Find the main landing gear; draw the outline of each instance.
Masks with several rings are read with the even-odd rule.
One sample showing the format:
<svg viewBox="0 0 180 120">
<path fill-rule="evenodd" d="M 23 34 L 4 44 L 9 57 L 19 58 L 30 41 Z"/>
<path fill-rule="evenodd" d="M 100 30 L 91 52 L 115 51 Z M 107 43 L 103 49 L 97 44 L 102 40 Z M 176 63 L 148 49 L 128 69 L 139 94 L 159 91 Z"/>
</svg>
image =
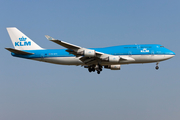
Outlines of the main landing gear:
<svg viewBox="0 0 180 120">
<path fill-rule="evenodd" d="M 158 64 L 160 63 L 158 62 L 157 61 L 155 69 L 158 70 L 159 68 Z"/>
<path fill-rule="evenodd" d="M 98 73 L 99 75 L 102 70 L 102 67 L 99 63 L 98 65 L 90 66 L 89 65 L 88 70 L 89 72 L 93 72 L 97 71 L 97 75 Z"/>
<path fill-rule="evenodd" d="M 91 71 L 95 72 L 95 67 L 91 66 L 88 68 L 89 73 L 90 72 L 93 72 Z"/>
<path fill-rule="evenodd" d="M 102 72 L 102 67 L 99 63 L 97 66 L 97 67 L 96 71 L 97 69 L 97 74 L 100 74 L 101 70 Z"/>
</svg>

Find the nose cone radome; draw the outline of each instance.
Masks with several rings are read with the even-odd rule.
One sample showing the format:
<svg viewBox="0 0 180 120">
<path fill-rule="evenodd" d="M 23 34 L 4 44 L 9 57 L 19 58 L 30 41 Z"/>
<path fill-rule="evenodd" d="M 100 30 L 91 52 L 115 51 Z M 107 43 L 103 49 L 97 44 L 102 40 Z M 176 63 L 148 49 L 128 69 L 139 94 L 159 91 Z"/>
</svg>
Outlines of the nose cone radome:
<svg viewBox="0 0 180 120">
<path fill-rule="evenodd" d="M 171 54 L 175 56 L 175 53 L 172 51 L 171 50 Z"/>
<path fill-rule="evenodd" d="M 171 58 L 175 56 L 176 55 L 170 55 L 169 57 Z"/>
<path fill-rule="evenodd" d="M 175 56 L 175 53 L 172 51 L 171 51 L 168 53 Z"/>
<path fill-rule="evenodd" d="M 172 51 L 170 51 L 169 54 L 169 58 L 171 58 L 175 56 L 175 53 Z"/>
</svg>

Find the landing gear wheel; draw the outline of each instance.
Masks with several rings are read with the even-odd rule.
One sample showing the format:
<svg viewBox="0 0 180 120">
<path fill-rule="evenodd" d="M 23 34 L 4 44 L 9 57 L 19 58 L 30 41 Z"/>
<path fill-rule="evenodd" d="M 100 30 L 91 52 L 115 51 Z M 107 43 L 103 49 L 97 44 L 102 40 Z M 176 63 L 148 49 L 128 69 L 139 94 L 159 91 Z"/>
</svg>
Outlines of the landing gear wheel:
<svg viewBox="0 0 180 120">
<path fill-rule="evenodd" d="M 157 61 L 155 69 L 158 70 L 159 68 L 158 64 L 160 63 L 158 62 Z"/>
<path fill-rule="evenodd" d="M 98 71 L 102 71 L 102 67 L 99 63 L 98 66 Z"/>
<path fill-rule="evenodd" d="M 92 69 L 90 68 L 87 69 L 89 70 L 87 71 L 92 72 Z"/>
<path fill-rule="evenodd" d="M 97 74 L 100 74 L 100 71 L 97 71 Z"/>
<path fill-rule="evenodd" d="M 156 66 L 155 69 L 158 70 L 159 68 L 159 66 Z"/>
</svg>

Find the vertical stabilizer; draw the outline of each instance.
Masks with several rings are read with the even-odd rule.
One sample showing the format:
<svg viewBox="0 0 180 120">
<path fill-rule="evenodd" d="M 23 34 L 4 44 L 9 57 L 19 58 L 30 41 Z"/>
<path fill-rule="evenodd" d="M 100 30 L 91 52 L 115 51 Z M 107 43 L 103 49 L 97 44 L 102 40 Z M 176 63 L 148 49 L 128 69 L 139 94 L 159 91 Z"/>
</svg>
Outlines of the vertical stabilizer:
<svg viewBox="0 0 180 120">
<path fill-rule="evenodd" d="M 10 27 L 8 28 L 7 29 L 7 30 L 9 34 L 10 37 L 15 49 L 22 50 L 31 50 L 44 49 L 42 48 L 34 42 L 28 37 L 16 28 L 14 27 Z"/>
</svg>

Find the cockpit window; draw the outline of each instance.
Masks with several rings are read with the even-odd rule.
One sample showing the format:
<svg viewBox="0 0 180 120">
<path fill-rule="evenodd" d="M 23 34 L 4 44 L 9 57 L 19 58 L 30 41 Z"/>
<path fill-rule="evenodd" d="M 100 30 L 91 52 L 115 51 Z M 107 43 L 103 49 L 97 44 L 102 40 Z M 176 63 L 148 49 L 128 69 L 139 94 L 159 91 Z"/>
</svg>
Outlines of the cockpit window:
<svg viewBox="0 0 180 120">
<path fill-rule="evenodd" d="M 160 46 L 162 48 L 165 46 Z"/>
</svg>

